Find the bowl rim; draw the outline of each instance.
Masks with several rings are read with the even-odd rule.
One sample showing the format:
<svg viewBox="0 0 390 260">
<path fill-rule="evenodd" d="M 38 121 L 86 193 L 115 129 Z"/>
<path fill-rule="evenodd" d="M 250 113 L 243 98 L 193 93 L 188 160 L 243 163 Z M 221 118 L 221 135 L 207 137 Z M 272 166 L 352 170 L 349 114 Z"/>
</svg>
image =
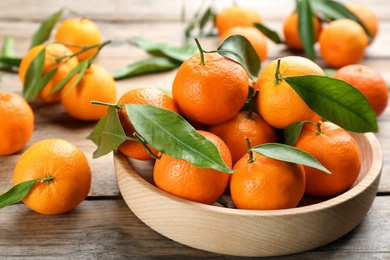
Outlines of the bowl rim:
<svg viewBox="0 0 390 260">
<path fill-rule="evenodd" d="M 339 195 L 321 202 L 294 208 L 271 210 L 251 210 L 221 207 L 220 206 L 204 204 L 184 199 L 166 192 L 160 189 L 147 181 L 136 172 L 127 157 L 117 150 L 114 152 L 114 156 L 124 156 L 121 158 L 126 158 L 126 162 L 130 165 L 134 172 L 134 177 L 145 184 L 147 189 L 158 193 L 160 197 L 161 195 L 177 203 L 184 203 L 189 207 L 198 208 L 198 209 L 221 214 L 254 216 L 259 217 L 259 216 L 268 217 L 282 216 L 304 214 L 311 212 L 316 212 L 334 207 L 356 196 L 357 196 L 371 186 L 381 174 L 383 163 L 383 158 L 381 148 L 379 142 L 373 133 L 368 133 L 360 134 L 352 133 L 353 136 L 358 135 L 364 135 L 370 145 L 370 149 L 372 152 L 372 162 L 367 173 L 356 185 L 345 192 Z"/>
</svg>

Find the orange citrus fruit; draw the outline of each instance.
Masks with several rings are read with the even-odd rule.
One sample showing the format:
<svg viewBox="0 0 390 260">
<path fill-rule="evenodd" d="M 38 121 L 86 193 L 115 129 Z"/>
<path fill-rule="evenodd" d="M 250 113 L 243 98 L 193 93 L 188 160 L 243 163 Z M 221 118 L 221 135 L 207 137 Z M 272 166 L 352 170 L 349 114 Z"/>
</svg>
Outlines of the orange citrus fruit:
<svg viewBox="0 0 390 260">
<path fill-rule="evenodd" d="M 155 184 L 161 189 L 169 193 L 188 200 L 206 204 L 212 204 L 222 195 L 228 186 L 230 174 L 222 172 L 209 168 L 200 168 L 186 161 L 173 158 L 165 154 L 162 154 L 160 159 L 156 160 L 153 173 Z M 226 164 L 230 167 L 232 166 L 231 155 L 229 150 L 225 143 L 218 136 L 206 131 L 198 130 L 199 133 L 203 135 L 217 146 L 222 158 Z"/>
<path fill-rule="evenodd" d="M 285 41 L 286 45 L 292 49 L 299 50 L 303 50 L 303 46 L 300 37 L 298 23 L 298 14 L 297 12 L 293 12 L 288 16 L 286 18 L 283 22 L 283 32 L 285 39 Z M 322 29 L 322 24 L 319 18 L 313 15 L 314 33 L 316 42 L 318 38 Z"/>
<path fill-rule="evenodd" d="M 101 43 L 101 35 L 100 30 L 96 24 L 92 21 L 86 18 L 69 18 L 60 23 L 57 29 L 55 36 L 56 41 L 66 45 L 71 49 L 74 54 L 81 51 L 83 47 L 95 45 Z M 96 47 L 85 51 L 78 54 L 77 57 L 80 61 L 92 57 L 98 51 L 98 47 Z"/>
<path fill-rule="evenodd" d="M 254 154 L 254 161 L 249 161 L 250 157 L 247 152 L 233 167 L 235 171 L 232 175 L 230 182 L 230 192 L 235 206 L 240 209 L 263 210 L 285 209 L 296 207 L 304 195 L 305 189 L 305 173 L 302 165 L 278 160 L 258 154 Z"/>
<path fill-rule="evenodd" d="M 227 7 L 221 11 L 216 15 L 215 21 L 215 25 L 220 36 L 226 32 L 229 29 L 236 26 L 250 27 L 253 26 L 253 23 L 261 23 L 262 19 L 259 13 L 253 8 L 244 6 L 235 5 L 233 6 Z"/>
<path fill-rule="evenodd" d="M 43 214 L 59 214 L 67 212 L 73 209 L 77 206 L 85 199 L 89 192 L 91 184 L 91 171 L 87 159 L 82 151 L 70 142 L 60 139 L 48 139 L 37 142 L 30 147 L 19 157 L 14 172 L 14 184 L 16 185 L 22 182 L 38 179 L 26 197 L 22 200 L 25 205 L 37 212 Z"/>
<path fill-rule="evenodd" d="M 383 112 L 387 106 L 388 100 L 388 89 L 387 84 L 379 72 L 372 68 L 364 65 L 358 64 L 352 64 L 343 67 L 337 70 L 333 76 L 335 78 L 343 80 L 348 83 L 360 90 L 363 95 L 367 98 L 370 104 L 378 116 L 383 113 Z"/>
<path fill-rule="evenodd" d="M 366 48 L 368 44 L 368 38 L 363 28 L 355 21 L 348 19 L 339 19 L 331 22 L 321 32 L 319 40 L 319 50 L 322 57 L 328 65 L 335 68 L 339 68 L 343 66 L 356 63 L 364 58 Z"/>
<path fill-rule="evenodd" d="M 76 57 L 68 58 L 72 53 L 65 45 L 57 43 L 53 43 L 49 44 L 44 44 L 38 45 L 30 49 L 27 53 L 23 58 L 20 64 L 18 71 L 19 77 L 22 83 L 24 83 L 28 68 L 33 60 L 38 54 L 41 50 L 45 48 L 45 59 L 42 74 L 43 75 L 54 69 L 58 69 L 57 70 L 52 79 L 49 81 L 36 98 L 44 102 L 56 102 L 60 100 L 61 96 L 60 91 L 56 92 L 49 96 L 49 94 L 57 84 L 65 78 L 70 72 L 74 68 L 78 65 L 78 61 Z"/>
<path fill-rule="evenodd" d="M 85 72 L 80 81 L 75 86 L 74 84 L 79 75 L 77 74 L 70 79 L 64 87 L 61 93 L 61 101 L 68 114 L 77 119 L 87 121 L 91 121 L 98 120 L 107 113 L 107 106 L 91 104 L 92 100 L 109 103 L 115 103 L 117 99 L 117 90 L 114 78 L 112 76 L 106 69 L 99 65 L 91 64 L 89 68 Z"/>
<path fill-rule="evenodd" d="M 182 63 L 175 76 L 172 87 L 172 96 L 178 107 L 181 114 L 190 121 L 210 125 L 219 123 L 227 120 L 231 118 L 242 108 L 246 101 L 249 90 L 249 78 L 244 68 L 239 64 L 216 53 L 204 53 L 204 64 L 201 64 L 201 56 L 198 54 L 193 56 Z"/>
<path fill-rule="evenodd" d="M 229 29 L 222 34 L 220 38 L 220 42 L 221 42 L 226 38 L 231 35 L 237 34 L 245 37 L 251 44 L 254 48 L 262 63 L 267 57 L 267 51 L 268 53 L 267 44 L 267 39 L 265 35 L 260 31 L 254 27 L 247 27 L 237 26 Z"/>
<path fill-rule="evenodd" d="M 34 127 L 34 116 L 33 111 L 28 103 L 18 94 L 9 92 L 0 92 L 0 120 L 1 124 L 0 131 L 0 155 L 9 155 L 17 152 L 24 148 L 32 136 Z"/>
<path fill-rule="evenodd" d="M 370 36 L 374 39 L 375 39 L 379 30 L 379 22 L 378 18 L 376 14 L 367 4 L 354 2 L 350 2 L 345 4 L 345 6 L 363 22 L 367 28 L 370 33 Z"/>
<path fill-rule="evenodd" d="M 246 140 L 248 137 L 251 145 L 254 146 L 266 143 L 277 142 L 278 138 L 275 130 L 256 113 L 251 113 L 250 116 L 248 111 L 239 111 L 233 118 L 218 124 L 209 127 L 208 130 L 221 138 L 226 144 L 231 151 L 233 164 L 234 164 L 243 156 L 248 152 L 248 146 Z"/>
<path fill-rule="evenodd" d="M 156 89 L 152 88 L 137 88 L 129 91 L 123 94 L 118 101 L 117 104 L 145 104 L 169 110 L 178 113 L 179 111 L 175 103 L 171 97 L 164 93 Z M 145 149 L 140 142 L 131 140 L 125 140 L 117 149 L 127 156 L 135 159 L 142 160 L 147 160 L 152 159 L 151 155 Z M 122 107 L 119 112 L 119 117 L 123 128 L 127 137 L 133 137 L 135 130 L 126 112 L 126 108 Z M 153 153 L 157 153 L 157 151 L 152 148 Z"/>
<path fill-rule="evenodd" d="M 290 87 L 286 81 L 280 78 L 276 79 L 276 73 L 278 65 L 278 60 L 274 60 L 267 65 L 260 74 L 254 88 L 259 89 L 259 94 L 256 103 L 257 110 L 264 120 L 272 126 L 276 128 L 283 129 L 291 123 L 307 120 L 317 120 L 320 118 L 315 112 L 311 110 L 296 92 Z M 296 56 L 288 56 L 280 59 L 280 65 L 279 72 L 285 77 L 291 76 L 312 75 L 325 75 L 324 71 L 315 63 L 307 58 Z"/>
<path fill-rule="evenodd" d="M 306 175 L 306 194 L 314 196 L 321 196 L 325 197 L 338 195 L 346 191 L 351 187 L 358 177 L 361 169 L 361 160 L 358 145 L 351 135 L 345 130 L 331 122 L 322 122 L 319 127 L 309 124 L 304 124 L 303 128 L 297 141 L 294 146 L 309 153 L 314 157 L 325 167 L 333 173 L 329 174 L 322 171 L 304 165 Z"/>
</svg>

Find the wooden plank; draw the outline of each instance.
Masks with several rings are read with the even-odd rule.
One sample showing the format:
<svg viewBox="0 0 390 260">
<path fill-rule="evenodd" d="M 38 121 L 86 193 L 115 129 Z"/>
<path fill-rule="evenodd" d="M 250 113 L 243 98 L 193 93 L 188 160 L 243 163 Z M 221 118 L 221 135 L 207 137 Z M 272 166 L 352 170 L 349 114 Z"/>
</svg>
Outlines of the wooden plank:
<svg viewBox="0 0 390 260">
<path fill-rule="evenodd" d="M 128 258 L 166 256 L 179 258 L 184 257 L 194 257 L 220 259 L 225 259 L 230 257 L 206 252 L 187 247 L 165 238 L 142 223 L 130 210 L 122 200 L 107 200 L 103 201 L 84 201 L 74 210 L 66 214 L 49 216 L 32 212 L 21 204 L 11 206 L 5 210 L 0 210 L 0 258 L 15 257 L 20 257 L 24 259 L 73 258 L 83 259 L 90 258 Z M 388 217 L 390 213 L 390 201 L 385 197 L 376 197 L 372 207 L 360 225 L 343 237 L 336 241 L 317 249 L 292 256 L 280 257 L 280 259 L 321 259 L 325 256 L 329 259 L 385 259 L 390 257 L 390 249 L 388 244 L 390 231 L 390 227 Z"/>
</svg>

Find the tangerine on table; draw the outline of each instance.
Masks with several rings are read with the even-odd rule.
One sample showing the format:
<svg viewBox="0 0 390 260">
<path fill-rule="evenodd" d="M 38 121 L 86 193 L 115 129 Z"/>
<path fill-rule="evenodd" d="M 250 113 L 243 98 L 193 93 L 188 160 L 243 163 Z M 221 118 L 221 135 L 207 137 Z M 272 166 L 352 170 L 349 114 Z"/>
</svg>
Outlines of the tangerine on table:
<svg viewBox="0 0 390 260">
<path fill-rule="evenodd" d="M 34 127 L 34 116 L 33 111 L 28 103 L 18 94 L 9 92 L 0 92 L 0 120 L 1 124 L 0 131 L 0 156 L 5 155 L 9 155 L 17 152 L 24 148 L 32 136 Z"/>
<path fill-rule="evenodd" d="M 253 23 L 261 23 L 262 19 L 259 13 L 254 9 L 250 7 L 235 5 L 226 8 L 219 12 L 216 16 L 215 21 L 215 25 L 220 36 L 226 32 L 229 29 L 236 26 L 250 27 L 253 26 Z"/>
<path fill-rule="evenodd" d="M 250 161 L 250 155 L 247 153 L 234 165 L 233 170 L 235 170 L 231 177 L 230 184 L 230 192 L 235 206 L 240 209 L 263 210 L 269 210 L 293 208 L 296 207 L 303 197 L 305 190 L 305 172 L 302 165 L 278 160 L 258 154 L 254 154 L 254 162 Z"/>
<path fill-rule="evenodd" d="M 374 12 L 367 4 L 361 3 L 350 2 L 345 4 L 345 6 L 363 22 L 367 28 L 373 41 L 375 39 L 379 30 L 379 21 L 377 16 Z"/>
<path fill-rule="evenodd" d="M 251 113 L 250 116 L 248 111 L 239 111 L 233 118 L 218 124 L 209 127 L 208 130 L 221 138 L 226 144 L 231 152 L 233 165 L 248 152 L 248 146 L 245 138 L 249 138 L 251 145 L 254 146 L 266 143 L 277 142 L 278 138 L 275 130 L 256 113 Z"/>
<path fill-rule="evenodd" d="M 307 152 L 317 159 L 321 164 L 332 173 L 329 174 L 308 166 L 304 166 L 306 174 L 306 188 L 305 193 L 309 195 L 325 197 L 338 195 L 346 191 L 351 187 L 358 177 L 361 169 L 361 161 L 360 152 L 357 143 L 348 132 L 335 124 L 330 122 L 323 122 L 318 126 L 308 124 L 304 124 L 299 137 L 294 146 L 302 150 Z"/>
<path fill-rule="evenodd" d="M 92 21 L 86 18 L 68 18 L 61 23 L 58 27 L 55 36 L 55 40 L 68 46 L 73 53 L 76 53 L 82 50 L 82 47 L 94 45 L 101 43 L 101 35 L 100 30 L 96 24 Z M 81 61 L 91 57 L 97 53 L 99 47 L 96 47 L 77 54 L 77 58 Z"/>
<path fill-rule="evenodd" d="M 162 154 L 160 159 L 156 160 L 153 172 L 154 181 L 157 187 L 173 195 L 189 200 L 206 204 L 212 204 L 223 194 L 227 187 L 230 179 L 230 174 L 222 172 L 209 168 L 200 168 L 184 160 L 179 160 L 165 154 Z M 228 167 L 232 167 L 231 155 L 229 150 L 225 143 L 217 136 L 209 132 L 201 130 L 196 131 L 203 135 L 209 140 L 216 145 L 222 158 Z"/>
<path fill-rule="evenodd" d="M 171 97 L 164 93 L 156 89 L 152 88 L 137 88 L 129 91 L 123 94 L 118 101 L 117 104 L 146 104 L 165 109 L 178 113 L 180 113 L 175 103 Z M 140 142 L 131 140 L 125 140 L 117 149 L 127 156 L 135 159 L 142 160 L 147 160 L 152 159 L 151 155 L 145 149 Z M 126 135 L 129 137 L 133 137 L 135 130 L 132 124 L 127 115 L 125 107 L 122 107 L 119 112 L 119 118 Z M 152 149 L 152 151 L 156 153 L 156 150 Z"/>
<path fill-rule="evenodd" d="M 310 109 L 302 99 L 286 81 L 282 79 L 276 79 L 276 73 L 278 65 L 278 60 L 274 60 L 267 65 L 259 75 L 258 80 L 254 87 L 260 91 L 256 103 L 257 110 L 261 116 L 267 123 L 276 128 L 283 129 L 291 123 L 307 120 L 313 121 L 315 120 L 319 120 L 320 118 L 314 111 Z M 280 65 L 279 72 L 285 77 L 291 76 L 312 75 L 325 75 L 324 71 L 314 62 L 306 58 L 298 56 L 288 56 L 280 59 Z"/>
<path fill-rule="evenodd" d="M 303 47 L 299 32 L 298 19 L 298 14 L 297 12 L 293 12 L 288 16 L 286 18 L 283 22 L 283 32 L 285 40 L 286 45 L 292 49 L 299 50 L 303 50 Z M 319 18 L 313 15 L 314 33 L 315 37 L 315 41 L 317 41 L 319 36 L 322 29 L 322 24 Z"/>
<path fill-rule="evenodd" d="M 359 62 L 360 60 L 364 58 L 366 48 L 369 42 L 366 34 L 363 28 L 355 21 L 348 19 L 339 19 L 331 22 L 321 32 L 319 40 L 319 50 L 322 57 L 329 66 L 336 68 Z"/>
<path fill-rule="evenodd" d="M 216 53 L 203 53 L 205 64 L 201 64 L 201 58 L 200 54 L 196 54 L 182 63 L 175 76 L 172 86 L 172 96 L 178 107 L 181 114 L 190 121 L 208 125 L 218 124 L 231 118 L 242 108 L 246 101 L 249 91 L 249 78 L 247 73 L 243 67 L 237 63 Z"/>
<path fill-rule="evenodd" d="M 255 50 L 259 57 L 261 62 L 263 62 L 267 57 L 268 50 L 267 43 L 267 39 L 265 35 L 255 27 L 247 27 L 237 26 L 229 29 L 222 34 L 220 38 L 220 42 L 221 42 L 226 38 L 231 35 L 236 34 L 244 36 L 251 44 Z"/>
<path fill-rule="evenodd" d="M 79 82 L 75 86 L 74 84 L 79 75 L 77 74 L 71 78 L 64 87 L 61 93 L 61 102 L 68 114 L 77 119 L 87 121 L 91 121 L 98 120 L 107 113 L 107 106 L 91 104 L 91 101 L 95 100 L 108 103 L 115 103 L 117 98 L 117 90 L 114 78 L 112 76 L 106 69 L 101 66 L 95 64 L 91 64 Z"/>
<path fill-rule="evenodd" d="M 78 65 L 78 61 L 76 57 L 67 58 L 73 54 L 65 45 L 57 43 L 51 43 L 49 44 L 44 44 L 38 45 L 30 49 L 27 53 L 22 59 L 18 71 L 20 81 L 24 84 L 27 71 L 31 63 L 41 50 L 45 48 L 45 59 L 42 74 L 43 75 L 54 69 L 58 69 L 57 70 L 52 79 L 49 81 L 36 98 L 41 101 L 49 103 L 50 102 L 55 102 L 60 101 L 61 97 L 61 91 L 56 92 L 52 95 L 48 96 L 50 92 L 54 89 L 56 85 L 66 77 L 71 71 L 74 68 Z"/>
<path fill-rule="evenodd" d="M 333 76 L 335 78 L 343 80 L 358 89 L 368 100 L 370 104 L 374 110 L 377 116 L 381 115 L 387 106 L 388 100 L 388 89 L 387 84 L 379 72 L 370 67 L 364 65 L 358 64 L 352 64 L 343 67 L 337 70 Z"/>
<path fill-rule="evenodd" d="M 14 184 L 16 185 L 22 182 L 33 180 L 39 178 L 46 179 L 46 181 L 37 180 L 25 198 L 22 200 L 25 205 L 35 211 L 42 214 L 59 214 L 67 212 L 75 208 L 85 199 L 89 192 L 91 184 L 91 171 L 87 159 L 82 151 L 70 142 L 62 139 L 47 139 L 35 143 L 24 152 L 18 160 L 14 172 Z"/>
</svg>

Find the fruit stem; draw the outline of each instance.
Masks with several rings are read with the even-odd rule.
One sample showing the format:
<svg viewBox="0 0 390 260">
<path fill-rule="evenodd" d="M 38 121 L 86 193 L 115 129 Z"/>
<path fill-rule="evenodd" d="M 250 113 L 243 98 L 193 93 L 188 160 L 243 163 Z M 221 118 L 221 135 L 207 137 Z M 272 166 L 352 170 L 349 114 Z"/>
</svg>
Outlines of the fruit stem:
<svg viewBox="0 0 390 260">
<path fill-rule="evenodd" d="M 147 145 L 147 141 L 138 134 L 139 133 L 134 132 L 134 134 L 133 134 L 136 140 L 139 141 L 146 150 L 151 157 L 155 159 L 159 159 L 162 157 L 160 156 L 159 156 L 153 153 L 149 147 Z"/>
<path fill-rule="evenodd" d="M 247 148 L 248 146 L 248 152 L 249 156 L 248 163 L 252 163 L 256 160 L 255 159 L 253 152 L 251 148 L 250 139 L 248 138 L 246 138 Z"/>
<path fill-rule="evenodd" d="M 319 121 L 315 124 L 313 125 L 317 127 L 317 128 L 315 132 L 316 135 L 320 135 L 324 133 L 323 132 L 321 128 L 322 122 L 323 121 Z"/>
<path fill-rule="evenodd" d="M 44 178 L 39 178 L 39 180 L 41 183 L 46 182 L 52 182 L 55 177 L 53 176 L 49 176 L 51 175 L 48 176 Z"/>
<path fill-rule="evenodd" d="M 105 106 L 113 107 L 119 109 L 120 109 L 124 106 L 121 104 L 115 104 L 109 103 L 98 101 L 93 100 L 92 99 L 91 104 L 106 105 Z"/>
<path fill-rule="evenodd" d="M 200 62 L 199 64 L 201 65 L 205 65 L 204 56 L 204 51 L 201 46 L 197 38 L 195 38 L 195 41 L 197 45 L 200 55 Z"/>
<path fill-rule="evenodd" d="M 277 66 L 275 74 L 275 83 L 278 84 L 283 80 L 283 77 L 281 73 L 280 74 L 280 69 L 281 59 L 278 59 L 277 64 Z"/>
<path fill-rule="evenodd" d="M 255 109 L 255 105 L 254 105 L 258 95 L 259 91 L 258 89 L 255 89 L 253 94 L 250 98 L 249 102 L 249 106 L 247 118 L 250 119 L 252 119 L 252 113 L 253 113 Z"/>
</svg>

